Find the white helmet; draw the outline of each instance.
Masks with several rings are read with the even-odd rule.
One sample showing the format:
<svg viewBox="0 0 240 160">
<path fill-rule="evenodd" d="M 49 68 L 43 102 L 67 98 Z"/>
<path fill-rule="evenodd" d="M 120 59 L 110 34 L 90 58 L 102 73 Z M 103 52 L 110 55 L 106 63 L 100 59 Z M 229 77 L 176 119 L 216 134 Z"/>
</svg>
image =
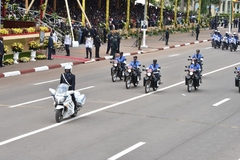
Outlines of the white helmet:
<svg viewBox="0 0 240 160">
<path fill-rule="evenodd" d="M 63 68 L 66 70 L 70 70 L 71 73 L 72 70 L 72 65 L 68 64 Z"/>
</svg>

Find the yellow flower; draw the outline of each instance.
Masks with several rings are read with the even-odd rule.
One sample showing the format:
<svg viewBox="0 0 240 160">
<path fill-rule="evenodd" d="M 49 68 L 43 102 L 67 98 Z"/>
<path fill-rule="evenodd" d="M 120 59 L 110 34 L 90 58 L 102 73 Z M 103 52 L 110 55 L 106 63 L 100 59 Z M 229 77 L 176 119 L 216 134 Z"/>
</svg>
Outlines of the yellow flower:
<svg viewBox="0 0 240 160">
<path fill-rule="evenodd" d="M 28 27 L 30 28 L 27 28 L 27 32 L 29 33 L 33 33 L 37 30 L 36 29 L 32 27 Z"/>
<path fill-rule="evenodd" d="M 23 32 L 23 30 L 19 28 L 12 28 L 13 33 L 16 34 L 22 34 Z"/>
<path fill-rule="evenodd" d="M 8 35 L 9 33 L 10 32 L 6 29 L 0 29 L 0 34 L 3 35 Z"/>
<path fill-rule="evenodd" d="M 4 45 L 4 53 L 7 53 L 8 51 L 8 46 Z"/>
<path fill-rule="evenodd" d="M 40 43 L 39 43 L 35 41 L 31 41 L 27 44 L 29 45 L 29 50 L 38 50 L 40 47 Z"/>
<path fill-rule="evenodd" d="M 49 31 L 48 27 L 41 26 L 39 27 L 40 31 L 43 31 L 48 32 Z"/>
<path fill-rule="evenodd" d="M 17 42 L 16 42 L 12 44 L 11 47 L 13 52 L 22 52 L 22 51 L 24 48 L 22 44 Z"/>
</svg>

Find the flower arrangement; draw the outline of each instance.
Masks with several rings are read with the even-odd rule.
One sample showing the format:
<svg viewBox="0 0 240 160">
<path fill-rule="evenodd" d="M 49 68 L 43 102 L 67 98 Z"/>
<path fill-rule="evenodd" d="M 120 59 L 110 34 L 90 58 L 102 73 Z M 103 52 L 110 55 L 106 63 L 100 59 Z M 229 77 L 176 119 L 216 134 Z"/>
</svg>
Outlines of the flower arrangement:
<svg viewBox="0 0 240 160">
<path fill-rule="evenodd" d="M 46 4 L 42 4 L 41 6 L 40 4 L 40 10 L 43 10 L 41 11 L 45 10 L 46 6 Z"/>
<path fill-rule="evenodd" d="M 36 32 L 36 29 L 32 27 L 28 27 L 30 28 L 27 28 L 27 32 L 29 33 L 33 33 Z"/>
<path fill-rule="evenodd" d="M 5 66 L 6 65 L 10 65 L 14 64 L 14 60 L 12 59 L 7 59 L 3 62 Z"/>
<path fill-rule="evenodd" d="M 28 57 L 21 57 L 19 60 L 19 62 L 21 62 L 25 63 L 30 61 L 30 58 Z"/>
<path fill-rule="evenodd" d="M 22 44 L 17 42 L 16 42 L 12 44 L 11 47 L 12 51 L 15 52 L 22 52 L 23 48 L 24 49 Z"/>
<path fill-rule="evenodd" d="M 37 42 L 35 41 L 31 41 L 28 43 L 29 49 L 30 50 L 36 50 L 34 51 L 39 50 L 40 46 L 41 45 Z"/>
<path fill-rule="evenodd" d="M 46 49 L 48 46 L 48 38 L 45 37 L 44 40 L 43 44 L 40 46 L 40 49 Z"/>
<path fill-rule="evenodd" d="M 46 55 L 42 54 L 39 55 L 38 56 L 37 54 L 36 59 L 40 60 L 47 59 Z"/>
<path fill-rule="evenodd" d="M 23 32 L 23 30 L 19 28 L 12 28 L 13 33 L 16 34 L 22 34 Z"/>
<path fill-rule="evenodd" d="M 7 53 L 8 51 L 9 50 L 7 45 L 4 45 L 4 53 Z"/>
<path fill-rule="evenodd" d="M 40 31 L 43 31 L 48 32 L 49 31 L 48 27 L 41 26 L 39 27 Z"/>
<path fill-rule="evenodd" d="M 6 29 L 0 29 L 0 34 L 3 35 L 8 35 L 9 33 L 10 32 Z"/>
</svg>

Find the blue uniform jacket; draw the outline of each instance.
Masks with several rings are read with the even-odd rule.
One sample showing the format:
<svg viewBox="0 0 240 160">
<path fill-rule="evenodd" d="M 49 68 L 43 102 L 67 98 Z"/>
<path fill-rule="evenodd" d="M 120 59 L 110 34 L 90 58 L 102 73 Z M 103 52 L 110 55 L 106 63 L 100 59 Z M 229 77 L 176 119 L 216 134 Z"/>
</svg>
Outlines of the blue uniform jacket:
<svg viewBox="0 0 240 160">
<path fill-rule="evenodd" d="M 116 59 L 119 63 L 123 63 L 126 59 L 123 55 L 122 57 L 117 57 Z"/>
<path fill-rule="evenodd" d="M 134 68 L 138 68 L 139 65 L 141 65 L 139 61 L 130 61 L 132 62 L 128 65 L 131 66 Z M 136 63 L 135 64 L 135 62 L 136 62 Z"/>
<path fill-rule="evenodd" d="M 195 64 L 191 64 L 189 68 L 192 69 L 194 69 L 194 71 L 200 71 L 201 69 L 200 65 L 197 63 Z"/>
<path fill-rule="evenodd" d="M 152 64 L 147 68 L 154 70 L 152 71 L 157 71 L 157 69 L 161 66 L 159 64 L 155 64 L 155 66 L 154 68 L 154 64 Z"/>
<path fill-rule="evenodd" d="M 200 54 L 195 54 L 191 57 L 197 59 L 199 62 L 202 57 L 202 55 Z"/>
</svg>

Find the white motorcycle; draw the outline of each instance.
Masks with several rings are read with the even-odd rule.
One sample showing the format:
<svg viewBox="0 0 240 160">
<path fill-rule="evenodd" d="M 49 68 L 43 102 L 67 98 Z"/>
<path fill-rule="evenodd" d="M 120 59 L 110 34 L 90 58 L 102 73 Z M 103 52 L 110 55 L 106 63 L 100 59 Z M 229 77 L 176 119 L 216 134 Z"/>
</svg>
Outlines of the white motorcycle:
<svg viewBox="0 0 240 160">
<path fill-rule="evenodd" d="M 55 109 L 55 119 L 57 123 L 61 122 L 64 119 L 70 117 L 75 117 L 79 111 L 85 103 L 86 97 L 84 94 L 80 94 L 80 92 L 71 90 L 69 92 L 69 86 L 66 84 L 63 83 L 59 85 L 56 90 L 49 88 L 50 93 L 51 92 L 54 103 Z M 75 105 L 73 101 L 72 102 L 72 98 L 71 94 L 75 94 L 74 95 L 76 102 L 77 108 L 75 111 Z"/>
</svg>

